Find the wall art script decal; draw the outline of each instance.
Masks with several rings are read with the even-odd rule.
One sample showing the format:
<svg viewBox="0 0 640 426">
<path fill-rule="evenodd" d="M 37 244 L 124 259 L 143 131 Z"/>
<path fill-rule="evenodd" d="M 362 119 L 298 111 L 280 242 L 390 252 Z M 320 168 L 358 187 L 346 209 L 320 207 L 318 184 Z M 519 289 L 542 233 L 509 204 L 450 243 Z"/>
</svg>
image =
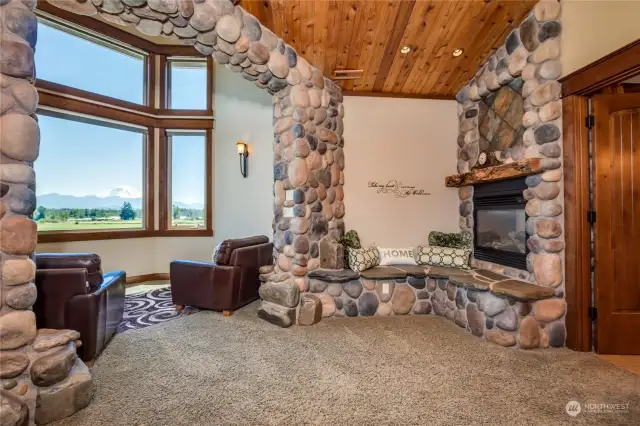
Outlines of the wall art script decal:
<svg viewBox="0 0 640 426">
<path fill-rule="evenodd" d="M 391 179 L 386 184 L 382 184 L 376 181 L 368 181 L 368 188 L 377 188 L 376 193 L 381 194 L 393 194 L 395 198 L 405 198 L 411 196 L 427 196 L 431 194 L 423 189 L 417 189 L 416 186 L 405 185 L 400 181 Z"/>
</svg>

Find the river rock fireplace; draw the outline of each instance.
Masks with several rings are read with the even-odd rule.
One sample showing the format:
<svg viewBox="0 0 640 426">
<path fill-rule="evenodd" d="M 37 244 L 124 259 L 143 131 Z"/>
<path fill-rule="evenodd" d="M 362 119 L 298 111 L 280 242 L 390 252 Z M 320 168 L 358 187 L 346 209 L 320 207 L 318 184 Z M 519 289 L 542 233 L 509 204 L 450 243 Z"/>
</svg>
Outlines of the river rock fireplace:
<svg viewBox="0 0 640 426">
<path fill-rule="evenodd" d="M 524 178 L 479 184 L 475 185 L 473 201 L 474 205 L 474 258 L 516 268 L 526 270 L 527 242 L 527 234 L 525 228 L 527 217 L 525 211 L 526 201 L 523 196 L 523 192 L 527 187 Z"/>
</svg>

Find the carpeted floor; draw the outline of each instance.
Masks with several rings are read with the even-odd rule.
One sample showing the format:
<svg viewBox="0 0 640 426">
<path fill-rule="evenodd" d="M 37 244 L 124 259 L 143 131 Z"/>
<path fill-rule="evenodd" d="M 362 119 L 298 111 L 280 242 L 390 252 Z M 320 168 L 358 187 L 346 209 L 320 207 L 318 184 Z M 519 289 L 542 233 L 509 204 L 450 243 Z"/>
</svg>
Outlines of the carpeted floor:
<svg viewBox="0 0 640 426">
<path fill-rule="evenodd" d="M 483 342 L 440 317 L 351 318 L 327 320 L 313 327 L 294 327 L 284 330 L 256 318 L 254 304 L 227 318 L 212 312 L 201 312 L 151 327 L 116 335 L 92 369 L 97 388 L 94 400 L 88 408 L 56 424 L 103 426 L 132 425 L 140 426 L 185 425 L 440 425 L 557 425 L 561 424 L 628 425 L 640 423 L 640 377 L 601 360 L 594 354 L 576 353 L 565 349 L 525 351 L 504 348 Z M 585 412 L 585 403 L 629 403 L 627 413 L 600 414 Z M 571 399 L 582 403 L 583 411 L 574 418 L 565 413 L 565 406 Z"/>
</svg>

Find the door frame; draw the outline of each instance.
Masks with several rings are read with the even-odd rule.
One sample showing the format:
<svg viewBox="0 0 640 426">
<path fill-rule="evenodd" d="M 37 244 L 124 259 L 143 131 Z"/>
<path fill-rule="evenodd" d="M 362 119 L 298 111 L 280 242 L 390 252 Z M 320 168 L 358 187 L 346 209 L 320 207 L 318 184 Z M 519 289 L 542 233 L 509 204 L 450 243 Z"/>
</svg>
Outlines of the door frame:
<svg viewBox="0 0 640 426">
<path fill-rule="evenodd" d="M 592 323 L 588 313 L 592 297 L 591 284 L 590 225 L 587 215 L 589 210 L 589 169 L 588 130 L 585 124 L 585 119 L 588 114 L 588 97 L 606 87 L 620 83 L 640 73 L 640 38 L 614 52 L 560 79 L 562 85 L 563 107 L 563 161 L 565 236 L 565 298 L 567 303 L 566 326 L 566 346 L 572 350 L 588 352 L 592 350 Z"/>
</svg>

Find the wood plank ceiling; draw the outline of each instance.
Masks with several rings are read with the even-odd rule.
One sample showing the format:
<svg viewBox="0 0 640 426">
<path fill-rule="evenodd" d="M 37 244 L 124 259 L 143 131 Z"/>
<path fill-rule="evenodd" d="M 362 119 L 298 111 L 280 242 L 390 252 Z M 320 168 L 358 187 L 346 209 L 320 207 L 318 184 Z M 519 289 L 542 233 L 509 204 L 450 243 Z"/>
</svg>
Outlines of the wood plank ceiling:
<svg viewBox="0 0 640 426">
<path fill-rule="evenodd" d="M 352 69 L 363 69 L 363 77 L 357 80 L 342 80 L 337 82 L 346 92 L 381 92 L 403 96 L 438 98 L 453 98 L 455 94 L 475 73 L 484 62 L 503 42 L 510 31 L 517 27 L 534 5 L 536 0 L 279 0 L 241 0 L 240 4 L 322 71 L 325 76 L 332 76 L 335 70 Z M 407 54 L 401 54 L 400 47 L 408 44 L 413 49 Z M 465 49 L 460 57 L 452 57 L 452 51 L 458 48 Z"/>
</svg>

